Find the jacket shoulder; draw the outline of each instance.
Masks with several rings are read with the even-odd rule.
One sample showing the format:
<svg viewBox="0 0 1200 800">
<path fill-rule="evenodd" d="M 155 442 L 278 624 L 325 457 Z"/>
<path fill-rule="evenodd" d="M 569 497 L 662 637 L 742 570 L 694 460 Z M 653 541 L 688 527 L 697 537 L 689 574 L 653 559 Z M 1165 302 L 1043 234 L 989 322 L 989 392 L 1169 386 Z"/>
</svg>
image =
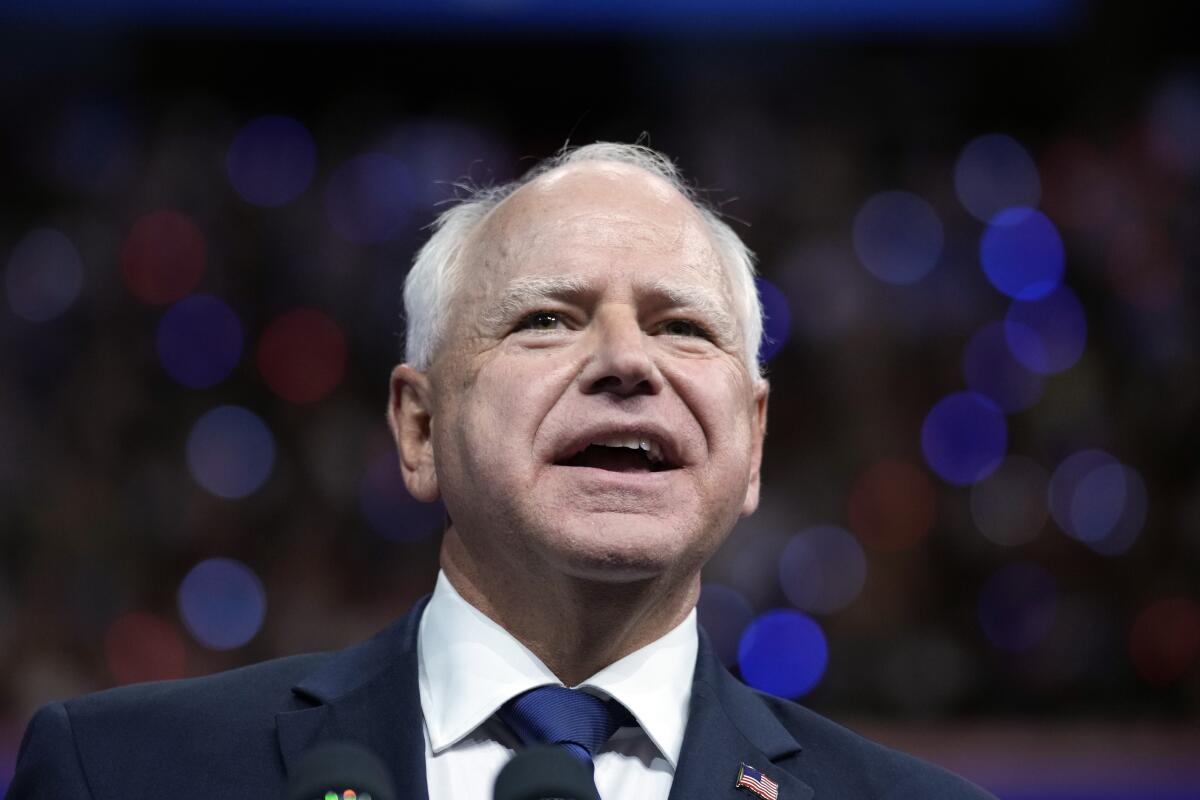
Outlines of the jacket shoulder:
<svg viewBox="0 0 1200 800">
<path fill-rule="evenodd" d="M 129 685 L 54 703 L 40 710 L 28 727 L 13 784 L 14 797 L 24 797 L 16 788 L 38 786 L 37 796 L 61 796 L 48 789 L 64 784 L 62 797 L 154 796 L 163 791 L 178 797 L 181 784 L 189 789 L 232 782 L 254 796 L 260 787 L 276 793 L 283 774 L 276 729 L 276 715 L 312 706 L 291 688 L 331 657 L 324 653 L 282 658 L 200 678 Z M 86 782 L 88 794 L 78 790 Z M 73 788 L 65 787 L 68 775 Z"/>
<path fill-rule="evenodd" d="M 272 717 L 276 713 L 306 706 L 293 695 L 292 687 L 329 658 L 329 654 L 320 653 L 286 657 L 197 678 L 127 685 L 82 696 L 63 702 L 77 733 L 90 725 L 99 724 L 110 727 L 152 729 L 162 724 L 177 728 L 181 716 L 205 726 L 246 725 L 265 715 Z"/>
<path fill-rule="evenodd" d="M 867 797 L 883 800 L 903 800 L 907 798 L 923 798 L 929 800 L 996 800 L 991 794 L 948 770 L 870 740 L 796 703 L 760 692 L 756 692 L 762 702 L 803 747 L 798 759 L 801 776 L 814 787 L 816 796 Z"/>
</svg>

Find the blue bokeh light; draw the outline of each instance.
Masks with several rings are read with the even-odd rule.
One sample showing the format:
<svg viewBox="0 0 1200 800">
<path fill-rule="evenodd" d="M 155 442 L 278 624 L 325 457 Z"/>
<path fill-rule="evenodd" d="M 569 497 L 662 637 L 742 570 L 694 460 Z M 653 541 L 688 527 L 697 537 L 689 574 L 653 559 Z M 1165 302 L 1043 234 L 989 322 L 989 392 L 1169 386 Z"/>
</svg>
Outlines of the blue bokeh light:
<svg viewBox="0 0 1200 800">
<path fill-rule="evenodd" d="M 330 223 L 342 237 L 355 244 L 378 244 L 392 239 L 409 218 L 413 207 L 412 181 L 407 168 L 398 158 L 382 153 L 367 153 L 351 159 L 338 168 L 330 180 L 325 192 L 325 206 Z"/>
<path fill-rule="evenodd" d="M 218 496 L 231 499 L 245 497 L 259 489 L 269 477 L 274 466 L 275 448 L 273 436 L 263 421 L 251 411 L 232 405 L 222 405 L 202 415 L 193 426 L 187 439 L 186 452 L 189 469 L 195 480 L 205 489 Z"/>
<path fill-rule="evenodd" d="M 988 578 L 981 590 L 979 604 L 979 619 L 985 635 L 998 648 L 1012 652 L 1026 651 L 1038 644 L 1051 629 L 1058 609 L 1058 588 L 1054 576 L 1036 564 L 1018 563 L 1002 567 Z"/>
<path fill-rule="evenodd" d="M 1016 140 L 1004 134 L 994 133 L 976 137 L 965 146 L 956 162 L 954 180 L 957 195 L 968 212 L 981 221 L 988 222 L 1003 209 L 1015 206 L 1036 206 L 1041 196 L 1041 183 L 1034 160 Z"/>
<path fill-rule="evenodd" d="M 1104 536 L 1095 540 L 1086 542 L 1088 547 L 1101 555 L 1116 556 L 1126 553 L 1137 540 L 1141 533 L 1146 519 L 1148 498 L 1145 481 L 1137 471 L 1127 465 L 1122 465 L 1124 492 L 1124 502 Z M 1089 496 L 1084 494 L 1086 483 L 1086 478 L 1072 504 L 1073 515 L 1078 514 L 1081 521 L 1089 513 L 1085 507 L 1086 501 L 1079 498 Z"/>
<path fill-rule="evenodd" d="M 240 130 L 229 148 L 226 160 L 227 172 L 233 188 L 246 202 L 263 207 L 278 207 L 294 200 L 307 188 L 316 170 L 317 152 L 313 138 L 303 124 L 288 116 L 266 115 L 253 119 Z"/>
<path fill-rule="evenodd" d="M 998 406 L 987 397 L 977 392 L 965 391 L 951 394 L 939 401 L 926 416 L 921 433 L 922 449 L 929 467 L 944 480 L 954 485 L 970 485 L 986 477 L 1001 463 L 1007 449 L 1007 426 L 1003 415 Z"/>
<path fill-rule="evenodd" d="M 990 323 L 978 331 L 967 344 L 963 357 L 963 374 L 968 387 L 992 400 L 1003 412 L 1011 413 L 1028 409 L 1041 398 L 1044 387 L 1044 377 L 1026 367 L 1014 357 L 1008 345 L 1004 325 L 1000 323 Z"/>
<path fill-rule="evenodd" d="M 774 358 L 787 342 L 791 331 L 791 315 L 787 298 L 779 288 L 769 281 L 761 277 L 755 279 L 758 294 L 764 313 L 764 335 L 759 350 L 759 361 L 765 363 Z"/>
<path fill-rule="evenodd" d="M 83 267 L 79 253 L 69 238 L 59 231 L 48 228 L 40 228 L 28 232 L 18 241 L 9 258 L 5 279 L 8 301 L 14 313 L 28 321 L 45 322 L 56 318 L 65 312 L 77 299 L 83 283 Z"/>
<path fill-rule="evenodd" d="M 1059 463 L 1052 474 L 1048 488 L 1048 500 L 1051 514 L 1055 522 L 1065 533 L 1074 536 L 1072 517 L 1072 508 L 1078 488 L 1087 476 L 1099 469 L 1108 466 L 1119 467 L 1119 461 L 1109 453 L 1098 449 L 1087 449 L 1072 454 Z"/>
<path fill-rule="evenodd" d="M 260 631 L 266 612 L 266 595 L 259 577 L 242 562 L 228 558 L 211 558 L 201 562 L 191 569 L 182 582 L 177 595 L 178 609 L 185 625 L 194 638 L 204 646 L 216 650 L 230 650 L 246 644 Z"/>
<path fill-rule="evenodd" d="M 853 227 L 853 239 L 855 251 L 866 269 L 879 279 L 888 283 L 903 285 L 915 283 L 929 273 L 936 265 L 944 243 L 942 224 L 932 206 L 920 197 L 905 191 L 889 191 L 874 195 L 865 203 L 856 216 Z"/>
<path fill-rule="evenodd" d="M 1086 542 L 1099 541 L 1109 536 L 1119 520 L 1126 503 L 1127 493 L 1125 471 L 1120 463 L 1101 465 L 1085 474 L 1074 489 L 1069 508 L 1070 530 L 1075 537 Z"/>
<path fill-rule="evenodd" d="M 199 294 L 187 297 L 171 306 L 160 320 L 157 333 L 157 352 L 166 372 L 178 382 L 191 388 L 200 389 L 211 387 L 225 379 L 238 363 L 242 352 L 243 342 L 242 326 L 237 316 L 225 302 L 211 295 Z"/>
<path fill-rule="evenodd" d="M 1109 453 L 1098 449 L 1089 449 L 1074 453 L 1062 461 L 1052 475 L 1048 490 L 1048 499 L 1052 517 L 1062 531 L 1103 555 L 1118 555 L 1127 551 L 1140 534 L 1145 519 L 1147 498 L 1144 481 L 1136 471 L 1122 464 Z"/>
<path fill-rule="evenodd" d="M 867 563 L 862 547 L 853 535 L 841 528 L 829 525 L 809 528 L 792 537 L 784 549 L 779 562 L 779 578 L 781 587 L 791 603 L 808 613 L 825 614 L 836 612 L 846 607 L 860 594 L 866 579 Z"/>
<path fill-rule="evenodd" d="M 825 635 L 818 623 L 803 613 L 788 609 L 768 611 L 753 621 L 742 636 L 738 651 L 738 663 L 742 676 L 748 684 L 757 689 L 780 697 L 795 698 L 809 693 L 820 681 L 824 674 L 828 660 L 828 648 Z"/>
<path fill-rule="evenodd" d="M 378 143 L 374 149 L 397 156 L 410 170 L 415 200 L 427 212 L 437 212 L 442 204 L 455 195 L 456 187 L 503 182 L 513 177 L 507 172 L 508 165 L 516 163 L 505 145 L 494 137 L 495 131 L 451 118 L 426 117 L 407 121 Z"/>
<path fill-rule="evenodd" d="M 418 501 L 409 494 L 403 481 L 397 455 L 393 452 L 387 452 L 370 461 L 359 485 L 359 506 L 364 517 L 373 530 L 382 537 L 394 541 L 410 542 L 422 539 L 441 530 L 445 510 L 440 502 L 426 503 Z"/>
<path fill-rule="evenodd" d="M 719 657 L 726 666 L 733 666 L 737 660 L 738 648 L 743 632 L 753 619 L 753 610 L 748 600 L 738 591 L 725 585 L 714 583 L 703 583 L 697 607 L 698 621 L 710 638 Z"/>
<path fill-rule="evenodd" d="M 1078 362 L 1084 352 L 1087 336 L 1087 324 L 1082 304 L 1069 288 L 1062 285 L 1047 297 L 1031 302 L 1013 301 L 1005 317 L 1005 334 L 1008 345 L 1015 358 L 1030 369 L 1041 374 L 1052 374 L 1064 371 Z"/>
<path fill-rule="evenodd" d="M 1002 293 L 1019 300 L 1036 300 L 1049 294 L 1061 283 L 1065 266 L 1065 257 L 1063 243 L 1053 223 L 1042 212 L 1026 207 L 1016 207 L 1003 210 L 991 219 L 981 238 L 980 249 L 980 260 L 988 280 Z"/>
</svg>

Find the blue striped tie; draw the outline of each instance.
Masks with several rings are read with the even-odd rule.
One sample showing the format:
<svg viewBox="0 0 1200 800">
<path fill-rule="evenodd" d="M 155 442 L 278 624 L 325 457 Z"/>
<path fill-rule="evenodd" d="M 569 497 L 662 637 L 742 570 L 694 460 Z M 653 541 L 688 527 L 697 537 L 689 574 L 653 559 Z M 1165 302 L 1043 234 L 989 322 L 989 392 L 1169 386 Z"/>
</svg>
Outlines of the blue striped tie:
<svg viewBox="0 0 1200 800">
<path fill-rule="evenodd" d="M 499 709 L 498 714 L 524 744 L 548 744 L 560 746 L 585 763 L 589 769 L 594 769 L 593 756 L 620 726 L 632 723 L 632 718 L 627 709 L 615 700 L 605 700 L 583 691 L 559 686 L 543 686 L 528 691 L 511 699 Z"/>
</svg>

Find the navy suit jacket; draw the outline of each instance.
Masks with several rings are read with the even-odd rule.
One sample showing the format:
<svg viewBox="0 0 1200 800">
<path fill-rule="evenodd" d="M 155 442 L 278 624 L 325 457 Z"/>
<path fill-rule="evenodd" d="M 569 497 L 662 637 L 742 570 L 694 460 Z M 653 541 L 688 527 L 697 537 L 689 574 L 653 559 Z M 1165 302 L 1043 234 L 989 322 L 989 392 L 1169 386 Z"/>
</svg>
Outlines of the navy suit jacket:
<svg viewBox="0 0 1200 800">
<path fill-rule="evenodd" d="M 337 653 L 293 656 L 203 678 L 122 687 L 43 707 L 27 726 L 9 800 L 78 800 L 282 798 L 289 768 L 309 747 L 322 740 L 354 740 L 373 750 L 392 768 L 399 800 L 427 800 L 423 724 L 418 689 L 416 641 L 424 601 L 374 638 Z M 670 800 L 749 800 L 747 790 L 733 787 L 743 761 L 779 784 L 779 800 L 968 800 L 991 796 L 944 770 L 869 741 L 793 703 L 754 691 L 734 678 L 720 662 L 702 633 L 688 721 Z"/>
</svg>

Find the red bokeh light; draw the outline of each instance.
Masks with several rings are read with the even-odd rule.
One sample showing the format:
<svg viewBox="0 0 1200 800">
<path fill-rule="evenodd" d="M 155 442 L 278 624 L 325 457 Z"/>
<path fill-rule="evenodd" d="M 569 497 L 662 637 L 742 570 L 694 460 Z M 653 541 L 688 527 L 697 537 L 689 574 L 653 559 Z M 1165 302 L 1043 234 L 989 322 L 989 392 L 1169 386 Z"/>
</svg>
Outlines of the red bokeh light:
<svg viewBox="0 0 1200 800">
<path fill-rule="evenodd" d="M 116 684 L 120 685 L 146 681 L 176 679 L 184 676 L 186 660 L 185 644 L 182 637 L 173 625 L 153 614 L 142 612 L 134 612 L 121 617 L 114 622 L 105 635 L 104 648 L 107 666 Z"/>
<path fill-rule="evenodd" d="M 934 484 L 923 470 L 910 463 L 897 460 L 883 460 L 866 469 L 854 483 L 850 494 L 848 515 L 851 529 L 864 545 L 876 550 L 889 551 L 903 550 L 914 545 L 929 532 L 937 516 L 937 491 Z"/>
<path fill-rule="evenodd" d="M 206 247 L 203 235 L 194 222 L 184 215 L 173 211 L 159 211 L 145 215 L 135 223 L 124 243 L 121 254 L 122 273 L 127 287 L 139 300 L 152 305 L 164 305 L 183 298 L 197 286 L 204 272 Z"/>
<path fill-rule="evenodd" d="M 1148 683 L 1161 686 L 1169 684 L 1181 678 L 1200 658 L 1200 607 L 1193 600 L 1183 597 L 1171 597 L 1158 600 L 1144 608 L 1135 619 L 1130 636 L 1130 652 L 1134 667 L 1140 677 Z"/>
<path fill-rule="evenodd" d="M 258 365 L 263 378 L 274 392 L 289 402 L 300 404 L 316 402 L 334 390 L 344 377 L 347 355 L 344 335 L 335 321 L 322 312 L 310 309 L 297 309 L 279 316 L 268 325 L 258 342 Z"/>
</svg>

